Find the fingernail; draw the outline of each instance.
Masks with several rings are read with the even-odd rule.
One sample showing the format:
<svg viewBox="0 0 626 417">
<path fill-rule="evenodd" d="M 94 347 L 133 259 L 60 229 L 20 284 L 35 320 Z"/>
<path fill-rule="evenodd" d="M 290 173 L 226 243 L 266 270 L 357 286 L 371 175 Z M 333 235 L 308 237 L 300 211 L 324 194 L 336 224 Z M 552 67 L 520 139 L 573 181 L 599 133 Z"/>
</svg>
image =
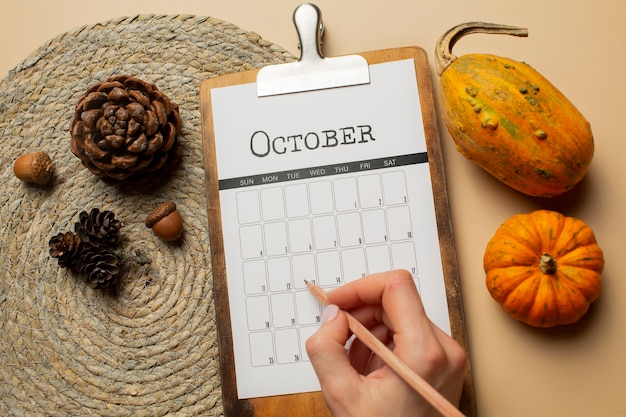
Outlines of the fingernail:
<svg viewBox="0 0 626 417">
<path fill-rule="evenodd" d="M 333 304 L 329 304 L 325 309 L 323 315 L 323 323 L 329 322 L 337 317 L 339 311 L 339 307 L 338 306 Z"/>
</svg>

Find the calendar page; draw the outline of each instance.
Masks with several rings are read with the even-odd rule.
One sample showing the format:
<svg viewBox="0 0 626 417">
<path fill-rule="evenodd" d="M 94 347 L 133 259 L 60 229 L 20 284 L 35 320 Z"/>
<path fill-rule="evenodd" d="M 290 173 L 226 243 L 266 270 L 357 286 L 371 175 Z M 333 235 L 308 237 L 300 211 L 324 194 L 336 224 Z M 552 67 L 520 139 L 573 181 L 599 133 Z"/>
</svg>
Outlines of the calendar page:
<svg viewBox="0 0 626 417">
<path fill-rule="evenodd" d="M 211 92 L 223 239 L 238 395 L 240 399 L 315 391 L 321 389 L 305 349 L 305 341 L 320 325 L 323 308 L 307 290 L 304 280 L 312 281 L 328 290 L 372 273 L 404 268 L 412 274 L 431 320 L 449 334 L 450 326 L 427 151 L 413 59 L 370 65 L 370 84 L 334 89 L 259 98 L 254 83 L 215 88 Z"/>
</svg>

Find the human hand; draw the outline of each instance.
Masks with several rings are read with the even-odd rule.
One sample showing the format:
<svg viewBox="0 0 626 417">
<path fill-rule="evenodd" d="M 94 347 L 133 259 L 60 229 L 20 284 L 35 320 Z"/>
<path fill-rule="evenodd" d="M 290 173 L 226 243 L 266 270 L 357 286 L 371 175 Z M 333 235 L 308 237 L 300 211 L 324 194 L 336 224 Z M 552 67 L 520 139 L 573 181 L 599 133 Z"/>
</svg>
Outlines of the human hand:
<svg viewBox="0 0 626 417">
<path fill-rule="evenodd" d="M 306 341 L 306 348 L 321 385 L 326 402 L 335 417 L 402 416 L 438 416 L 437 411 L 356 338 L 346 354 L 345 345 L 351 335 L 345 315 L 339 308 L 348 311 L 393 351 L 395 355 L 421 376 L 453 404 L 458 404 L 461 392 L 466 360 L 466 354 L 461 346 L 430 321 L 426 315 L 412 277 L 407 271 L 397 270 L 368 276 L 340 287 L 328 293 L 330 305 L 325 309 L 322 327 Z"/>
</svg>

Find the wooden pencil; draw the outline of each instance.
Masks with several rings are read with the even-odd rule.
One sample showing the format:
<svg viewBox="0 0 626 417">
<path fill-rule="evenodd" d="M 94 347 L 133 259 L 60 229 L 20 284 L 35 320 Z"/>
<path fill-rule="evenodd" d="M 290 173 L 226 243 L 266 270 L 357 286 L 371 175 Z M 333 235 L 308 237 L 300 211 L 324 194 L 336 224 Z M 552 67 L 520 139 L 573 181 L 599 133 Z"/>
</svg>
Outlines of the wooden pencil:
<svg viewBox="0 0 626 417">
<path fill-rule="evenodd" d="M 356 337 L 376 355 L 384 361 L 400 377 L 445 417 L 464 417 L 462 413 L 426 381 L 403 362 L 384 344 L 378 339 L 364 326 L 348 312 L 344 310 L 350 329 Z M 322 288 L 310 282 L 305 280 L 307 286 L 310 292 L 326 307 L 329 303 L 327 295 Z"/>
</svg>

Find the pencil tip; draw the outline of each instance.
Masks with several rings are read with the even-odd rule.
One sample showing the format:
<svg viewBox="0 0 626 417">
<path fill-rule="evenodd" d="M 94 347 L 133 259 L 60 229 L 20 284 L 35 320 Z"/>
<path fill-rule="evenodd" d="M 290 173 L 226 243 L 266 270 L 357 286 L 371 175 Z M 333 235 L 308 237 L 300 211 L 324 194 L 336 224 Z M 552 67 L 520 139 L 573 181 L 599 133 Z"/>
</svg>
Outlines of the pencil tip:
<svg viewBox="0 0 626 417">
<path fill-rule="evenodd" d="M 307 284 L 308 286 L 309 282 L 309 281 L 305 279 L 304 280 L 305 284 Z"/>
</svg>

